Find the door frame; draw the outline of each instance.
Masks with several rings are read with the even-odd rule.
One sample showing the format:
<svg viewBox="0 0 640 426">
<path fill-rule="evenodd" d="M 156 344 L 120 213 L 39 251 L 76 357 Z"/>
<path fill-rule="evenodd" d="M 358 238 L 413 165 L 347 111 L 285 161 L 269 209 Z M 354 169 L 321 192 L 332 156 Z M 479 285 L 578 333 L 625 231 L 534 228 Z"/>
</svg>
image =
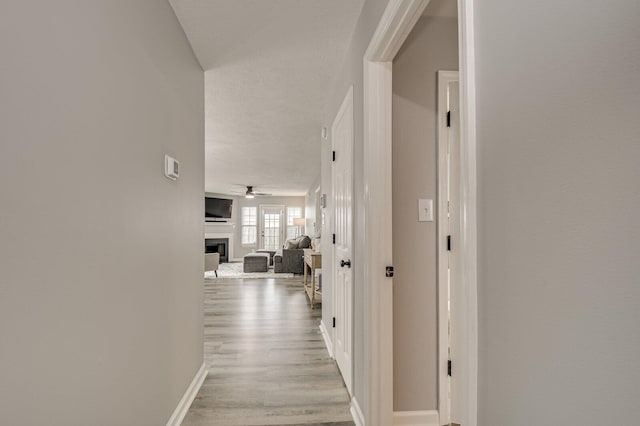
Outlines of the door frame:
<svg viewBox="0 0 640 426">
<path fill-rule="evenodd" d="M 438 296 L 438 400 L 438 410 L 441 424 L 448 424 L 450 409 L 447 403 L 448 397 L 448 363 L 449 357 L 448 348 L 450 344 L 449 340 L 448 305 L 449 300 L 448 277 L 447 273 L 449 256 L 455 256 L 459 254 L 458 250 L 448 251 L 447 246 L 447 239 L 448 231 L 443 225 L 447 220 L 447 176 L 449 172 L 449 166 L 443 153 L 448 149 L 448 136 L 446 112 L 447 108 L 447 94 L 449 82 L 459 82 L 459 72 L 440 70 L 437 75 L 437 115 L 438 119 L 437 154 L 438 159 L 437 186 L 438 209 L 437 213 L 438 255 L 438 276 L 437 280 Z M 442 255 L 449 252 L 448 258 Z M 459 261 L 454 263 L 459 265 Z"/>
<path fill-rule="evenodd" d="M 257 237 L 262 239 L 258 242 L 257 247 L 260 249 L 264 249 L 263 220 L 263 208 L 280 208 L 282 212 L 281 216 L 280 239 L 280 244 L 284 243 L 284 240 L 286 232 L 286 206 L 281 204 L 259 204 L 258 213 L 258 233 Z"/>
<path fill-rule="evenodd" d="M 392 278 L 385 277 L 385 268 L 392 265 L 392 184 L 392 81 L 393 59 L 430 0 L 390 0 L 385 10 L 363 58 L 364 80 L 364 191 L 365 225 L 364 293 L 365 383 L 365 418 L 359 420 L 369 425 L 393 424 L 393 309 Z M 473 6 L 475 0 L 458 0 L 458 27 L 460 83 L 460 200 L 461 226 L 460 245 L 462 293 L 456 302 L 463 314 L 459 332 L 461 339 L 460 358 L 465 361 L 456 365 L 456 373 L 462 384 L 463 393 L 460 397 L 460 405 L 465 407 L 461 421 L 466 426 L 477 426 L 477 240 L 476 195 L 475 60 Z M 354 418 L 361 413 L 358 401 L 352 400 L 352 411 Z"/>
</svg>

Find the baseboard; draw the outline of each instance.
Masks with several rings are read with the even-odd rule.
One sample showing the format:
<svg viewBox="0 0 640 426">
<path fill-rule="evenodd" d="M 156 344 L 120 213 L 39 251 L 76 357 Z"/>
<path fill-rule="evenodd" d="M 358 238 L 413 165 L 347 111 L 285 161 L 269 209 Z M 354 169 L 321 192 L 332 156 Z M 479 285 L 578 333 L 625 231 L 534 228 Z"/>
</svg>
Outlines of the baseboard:
<svg viewBox="0 0 640 426">
<path fill-rule="evenodd" d="M 326 347 L 331 358 L 333 359 L 334 357 L 333 353 L 332 342 L 330 338 L 329 333 L 325 326 L 323 321 L 321 319 L 320 326 L 320 330 L 322 334 L 325 344 Z"/>
<path fill-rule="evenodd" d="M 205 379 L 208 373 L 208 370 L 203 361 L 203 363 L 190 384 L 172 415 L 167 423 L 167 426 L 180 426 L 189 409 Z"/>
<path fill-rule="evenodd" d="M 393 413 L 393 426 L 439 426 L 439 415 L 437 410 L 428 410 L 423 411 L 401 411 Z"/>
<path fill-rule="evenodd" d="M 356 426 L 363 426 L 365 425 L 364 416 L 355 397 L 354 396 L 351 400 L 350 412 L 353 418 L 354 422 Z"/>
</svg>

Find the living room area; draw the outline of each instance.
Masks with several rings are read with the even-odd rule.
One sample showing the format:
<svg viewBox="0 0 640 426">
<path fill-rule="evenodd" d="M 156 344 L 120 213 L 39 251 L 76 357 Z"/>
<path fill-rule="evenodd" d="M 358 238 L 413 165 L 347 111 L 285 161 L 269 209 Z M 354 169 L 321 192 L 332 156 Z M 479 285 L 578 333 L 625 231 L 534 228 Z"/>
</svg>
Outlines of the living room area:
<svg viewBox="0 0 640 426">
<path fill-rule="evenodd" d="M 319 179 L 316 180 L 304 196 L 276 196 L 253 192 L 237 195 L 214 193 L 206 193 L 205 200 L 204 246 L 205 252 L 205 279 L 224 278 L 241 278 L 290 277 L 304 275 L 304 253 L 320 255 L 321 225 L 317 219 L 321 217 L 321 211 L 318 200 L 320 193 Z"/>
</svg>

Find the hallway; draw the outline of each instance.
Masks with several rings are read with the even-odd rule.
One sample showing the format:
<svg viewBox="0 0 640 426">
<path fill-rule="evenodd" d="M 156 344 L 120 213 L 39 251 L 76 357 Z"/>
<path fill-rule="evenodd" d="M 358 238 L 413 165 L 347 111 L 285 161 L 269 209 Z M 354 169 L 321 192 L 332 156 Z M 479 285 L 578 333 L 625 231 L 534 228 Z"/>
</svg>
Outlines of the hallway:
<svg viewBox="0 0 640 426">
<path fill-rule="evenodd" d="M 183 426 L 296 425 L 329 425 L 342 426 L 353 425 L 349 411 L 349 396 L 334 362 L 329 356 L 319 329 L 321 309 L 310 310 L 299 278 L 257 279 L 221 279 L 205 280 L 204 320 L 205 328 L 205 361 L 209 367 L 209 374 L 183 422 Z"/>
</svg>

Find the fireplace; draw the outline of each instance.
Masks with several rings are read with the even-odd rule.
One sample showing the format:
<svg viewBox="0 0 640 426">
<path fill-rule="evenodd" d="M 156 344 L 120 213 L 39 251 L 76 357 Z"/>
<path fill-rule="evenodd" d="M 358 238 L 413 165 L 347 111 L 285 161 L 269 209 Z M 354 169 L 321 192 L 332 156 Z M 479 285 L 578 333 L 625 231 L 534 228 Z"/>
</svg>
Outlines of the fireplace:
<svg viewBox="0 0 640 426">
<path fill-rule="evenodd" d="M 205 253 L 220 253 L 220 262 L 229 262 L 229 238 L 205 238 Z"/>
</svg>

